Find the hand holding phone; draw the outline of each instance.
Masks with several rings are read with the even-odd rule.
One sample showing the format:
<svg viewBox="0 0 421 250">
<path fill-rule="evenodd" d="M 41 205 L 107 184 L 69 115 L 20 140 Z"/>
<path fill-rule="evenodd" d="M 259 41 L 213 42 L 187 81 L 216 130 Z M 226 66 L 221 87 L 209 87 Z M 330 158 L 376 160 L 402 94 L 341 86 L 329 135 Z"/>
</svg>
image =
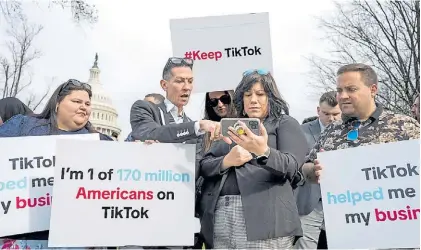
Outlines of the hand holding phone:
<svg viewBox="0 0 421 250">
<path fill-rule="evenodd" d="M 238 135 L 243 135 L 245 134 L 245 130 L 240 123 L 240 121 L 244 123 L 255 135 L 260 135 L 260 120 L 256 118 L 224 118 L 220 120 L 221 126 L 221 132 L 222 136 L 229 137 L 228 132 L 230 127 L 234 128 L 234 129 Z"/>
<path fill-rule="evenodd" d="M 264 155 L 269 149 L 268 142 L 268 137 L 267 132 L 264 126 L 259 119 L 255 118 L 239 118 L 235 119 L 231 118 L 221 119 L 221 131 L 225 141 L 229 144 L 233 142 L 240 146 L 246 150 L 258 156 Z"/>
</svg>

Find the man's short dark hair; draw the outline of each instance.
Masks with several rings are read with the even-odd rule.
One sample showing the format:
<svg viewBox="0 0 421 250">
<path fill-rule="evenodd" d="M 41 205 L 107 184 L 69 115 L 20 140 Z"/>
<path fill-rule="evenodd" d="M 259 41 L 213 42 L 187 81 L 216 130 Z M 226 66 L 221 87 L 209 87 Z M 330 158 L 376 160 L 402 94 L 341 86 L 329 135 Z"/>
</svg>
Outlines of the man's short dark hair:
<svg viewBox="0 0 421 250">
<path fill-rule="evenodd" d="M 347 72 L 359 72 L 361 76 L 362 81 L 368 86 L 375 84 L 377 85 L 378 81 L 378 78 L 376 73 L 373 69 L 373 68 L 367 65 L 360 63 L 353 63 L 355 64 L 350 64 L 340 67 L 338 71 L 337 72 L 337 76 Z"/>
<path fill-rule="evenodd" d="M 319 101 L 319 105 L 320 105 L 324 102 L 328 104 L 331 107 L 335 107 L 339 104 L 338 103 L 336 99 L 336 91 L 330 91 L 325 93 L 320 97 Z"/>
<path fill-rule="evenodd" d="M 317 117 L 319 116 L 314 116 L 306 118 L 305 118 L 302 123 L 303 124 L 311 122 L 319 118 Z"/>
<path fill-rule="evenodd" d="M 156 93 L 149 93 L 151 94 L 147 94 L 145 97 L 145 98 L 150 97 L 154 98 L 158 103 L 160 103 L 164 102 L 165 98 L 163 95 Z"/>
<path fill-rule="evenodd" d="M 167 63 L 163 70 L 162 79 L 168 81 L 171 79 L 172 75 L 172 70 L 173 68 L 182 67 L 190 67 L 188 68 L 192 69 L 193 65 L 190 65 L 185 62 L 186 61 L 181 61 L 181 63 L 177 64 L 172 63 L 168 63 L 168 60 Z"/>
</svg>

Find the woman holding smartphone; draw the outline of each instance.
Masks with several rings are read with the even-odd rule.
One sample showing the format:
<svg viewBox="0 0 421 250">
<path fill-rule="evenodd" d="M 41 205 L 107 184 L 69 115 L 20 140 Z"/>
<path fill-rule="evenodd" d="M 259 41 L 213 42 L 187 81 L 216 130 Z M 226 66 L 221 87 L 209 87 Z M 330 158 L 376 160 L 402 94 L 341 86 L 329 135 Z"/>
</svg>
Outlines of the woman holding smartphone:
<svg viewBox="0 0 421 250">
<path fill-rule="evenodd" d="M 307 151 L 307 142 L 298 122 L 294 118 L 290 117 L 287 103 L 281 97 L 271 74 L 264 70 L 252 70 L 244 72 L 241 82 L 234 93 L 234 103 L 240 118 L 259 118 L 260 135 L 256 135 L 243 123 L 239 122 L 243 127 L 245 133 L 240 135 L 231 127 L 227 137 L 214 143 L 200 162 L 200 174 L 208 185 L 204 188 L 201 206 L 204 210 L 201 222 L 202 233 L 207 244 L 213 248 L 236 249 L 261 249 L 274 248 L 279 249 L 292 248 L 296 239 L 302 236 L 301 224 L 293 194 L 293 190 L 302 179 L 302 175 L 298 170 L 304 162 Z"/>
</svg>

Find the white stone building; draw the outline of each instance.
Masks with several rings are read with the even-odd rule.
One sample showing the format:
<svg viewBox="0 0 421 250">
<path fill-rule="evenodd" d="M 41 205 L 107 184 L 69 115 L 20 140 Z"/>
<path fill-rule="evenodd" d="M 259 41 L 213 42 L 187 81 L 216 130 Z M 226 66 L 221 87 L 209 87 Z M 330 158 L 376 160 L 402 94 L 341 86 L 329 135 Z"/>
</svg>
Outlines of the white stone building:
<svg viewBox="0 0 421 250">
<path fill-rule="evenodd" d="M 90 77 L 88 83 L 92 88 L 92 98 L 91 100 L 92 110 L 90 118 L 90 121 L 97 131 L 110 136 L 116 139 L 115 136 L 119 137 L 121 130 L 117 124 L 117 120 L 118 114 L 115 108 L 113 107 L 111 98 L 105 91 L 100 81 L 99 76 L 101 71 L 98 67 L 98 56 L 96 53 L 94 65 L 90 70 Z"/>
</svg>

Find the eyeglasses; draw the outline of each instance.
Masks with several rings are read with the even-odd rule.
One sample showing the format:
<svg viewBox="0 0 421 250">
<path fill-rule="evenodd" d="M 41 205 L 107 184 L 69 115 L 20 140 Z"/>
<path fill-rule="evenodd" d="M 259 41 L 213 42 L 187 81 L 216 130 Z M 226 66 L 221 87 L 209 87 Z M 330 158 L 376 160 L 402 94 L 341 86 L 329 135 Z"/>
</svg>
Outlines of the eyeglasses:
<svg viewBox="0 0 421 250">
<path fill-rule="evenodd" d="M 219 98 L 213 98 L 208 101 L 208 105 L 211 107 L 215 107 L 218 106 L 219 101 L 220 101 L 224 104 L 230 104 L 231 102 L 231 98 L 229 94 L 224 94 L 226 95 L 223 95 Z"/>
<path fill-rule="evenodd" d="M 247 76 L 251 74 L 256 72 L 257 73 L 260 75 L 266 75 L 270 73 L 268 70 L 262 69 L 252 69 L 245 71 L 243 74 L 243 76 Z"/>
<path fill-rule="evenodd" d="M 358 139 L 359 133 L 359 129 L 361 125 L 361 122 L 357 120 L 352 122 L 352 130 L 350 130 L 347 134 L 347 140 L 352 141 L 354 141 Z"/>
<path fill-rule="evenodd" d="M 171 63 L 175 64 L 179 64 L 183 63 L 183 62 L 187 64 L 192 65 L 194 61 L 192 60 L 194 59 L 186 58 L 180 58 L 176 57 L 172 57 L 168 59 Z"/>
<path fill-rule="evenodd" d="M 77 86 L 75 87 L 80 87 L 84 88 L 88 90 L 91 90 L 91 86 L 89 84 L 85 83 L 79 81 L 74 79 L 71 79 L 67 81 L 62 87 L 59 93 L 60 93 L 66 88 L 70 85 Z"/>
</svg>

